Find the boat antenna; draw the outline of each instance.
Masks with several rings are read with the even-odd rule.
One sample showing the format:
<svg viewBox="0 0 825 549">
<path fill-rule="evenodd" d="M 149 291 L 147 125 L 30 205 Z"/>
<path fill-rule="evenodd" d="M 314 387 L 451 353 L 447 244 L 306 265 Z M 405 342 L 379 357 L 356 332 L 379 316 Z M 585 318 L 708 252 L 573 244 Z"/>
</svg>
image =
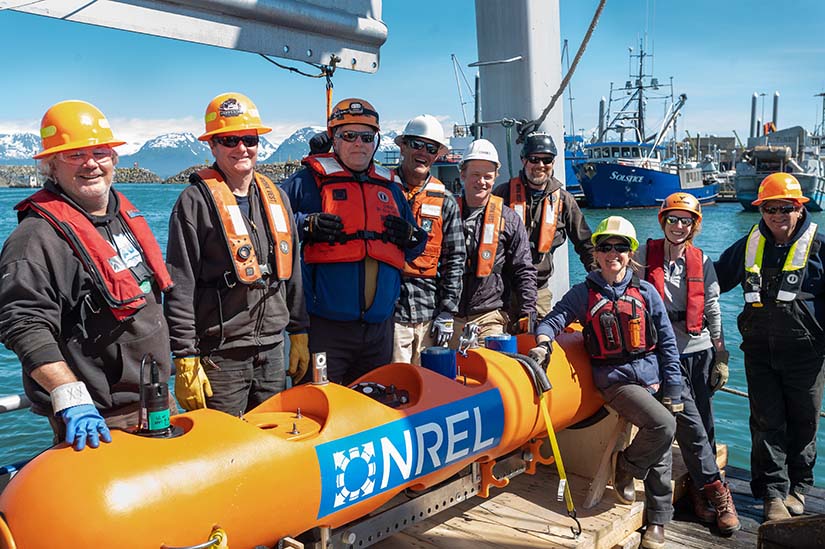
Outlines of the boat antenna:
<svg viewBox="0 0 825 549">
<path fill-rule="evenodd" d="M 815 94 L 814 97 L 822 97 L 823 104 L 821 114 L 821 121 L 818 127 L 815 127 L 814 134 L 819 135 L 825 135 L 825 92 L 820 92 L 822 93 Z"/>
<path fill-rule="evenodd" d="M 455 54 L 451 54 L 451 58 L 453 65 L 459 97 L 463 120 L 465 128 L 468 124 L 465 107 L 468 102 L 464 100 L 461 88 L 461 81 L 459 78 L 459 73 L 469 91 L 470 95 L 475 102 L 476 99 L 467 78 L 460 66 Z"/>
</svg>

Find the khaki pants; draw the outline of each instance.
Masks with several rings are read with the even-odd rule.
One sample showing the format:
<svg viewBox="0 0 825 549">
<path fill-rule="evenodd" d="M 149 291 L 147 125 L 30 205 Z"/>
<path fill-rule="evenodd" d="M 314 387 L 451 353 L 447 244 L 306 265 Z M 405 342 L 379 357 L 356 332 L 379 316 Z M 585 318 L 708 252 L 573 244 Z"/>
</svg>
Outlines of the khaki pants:
<svg viewBox="0 0 825 549">
<path fill-rule="evenodd" d="M 460 317 L 456 316 L 454 319 L 454 334 L 449 345 L 449 347 L 457 350 L 459 339 L 464 329 L 465 325 L 472 322 L 479 326 L 479 345 L 483 347 L 485 338 L 492 335 L 505 334 L 509 319 L 508 315 L 503 310 L 496 310 L 466 317 Z"/>
<path fill-rule="evenodd" d="M 537 310 L 536 322 L 540 321 L 549 313 L 552 308 L 552 293 L 549 287 L 549 281 L 546 285 L 538 289 Z"/>
<path fill-rule="evenodd" d="M 400 362 L 420 365 L 420 355 L 421 351 L 435 344 L 430 332 L 433 320 L 421 323 L 395 323 L 393 345 L 392 362 Z"/>
</svg>

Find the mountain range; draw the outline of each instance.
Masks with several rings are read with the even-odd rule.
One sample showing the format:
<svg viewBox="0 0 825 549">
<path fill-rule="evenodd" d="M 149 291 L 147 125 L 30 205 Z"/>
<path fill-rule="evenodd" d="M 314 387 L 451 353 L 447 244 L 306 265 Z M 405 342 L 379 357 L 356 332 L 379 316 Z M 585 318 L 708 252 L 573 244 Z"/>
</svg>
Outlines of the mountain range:
<svg viewBox="0 0 825 549">
<path fill-rule="evenodd" d="M 140 167 L 151 171 L 163 178 L 168 178 L 191 166 L 213 161 L 209 147 L 190 132 L 164 134 L 146 141 L 134 153 L 120 156 L 120 167 Z M 317 133 L 326 129 L 318 126 L 310 126 L 299 129 L 283 141 L 279 143 L 267 140 L 265 135 L 261 137 L 258 153 L 258 162 L 268 164 L 293 160 L 299 160 L 309 153 L 309 140 Z M 0 134 L 0 165 L 33 165 L 32 156 L 40 150 L 40 140 L 35 133 L 14 133 L 12 134 Z M 398 149 L 393 140 L 398 133 L 391 131 L 382 135 L 376 156 L 376 160 L 383 163 L 392 162 L 397 156 Z"/>
</svg>

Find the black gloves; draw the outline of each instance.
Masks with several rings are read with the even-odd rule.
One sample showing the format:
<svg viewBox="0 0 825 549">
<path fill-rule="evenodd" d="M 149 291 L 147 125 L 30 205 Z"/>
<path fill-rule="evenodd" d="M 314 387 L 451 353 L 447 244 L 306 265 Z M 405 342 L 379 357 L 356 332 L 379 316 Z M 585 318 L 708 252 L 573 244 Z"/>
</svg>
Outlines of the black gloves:
<svg viewBox="0 0 825 549">
<path fill-rule="evenodd" d="M 307 240 L 315 242 L 327 242 L 332 243 L 337 241 L 344 235 L 343 230 L 344 226 L 340 217 L 336 215 L 322 212 L 308 215 L 304 221 L 304 229 Z"/>
<path fill-rule="evenodd" d="M 327 153 L 331 149 L 332 141 L 327 131 L 323 131 L 316 134 L 309 140 L 310 154 L 313 155 Z"/>
<path fill-rule="evenodd" d="M 390 242 L 402 248 L 414 248 L 419 242 L 416 234 L 417 232 L 416 227 L 399 216 L 389 215 L 384 220 L 385 234 Z"/>
</svg>

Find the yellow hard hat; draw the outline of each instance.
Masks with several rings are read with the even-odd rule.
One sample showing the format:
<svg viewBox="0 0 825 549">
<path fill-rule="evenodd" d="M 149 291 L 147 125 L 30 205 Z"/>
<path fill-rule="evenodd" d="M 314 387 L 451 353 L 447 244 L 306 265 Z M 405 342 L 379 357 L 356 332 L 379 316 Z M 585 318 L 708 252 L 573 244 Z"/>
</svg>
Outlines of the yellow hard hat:
<svg viewBox="0 0 825 549">
<path fill-rule="evenodd" d="M 263 125 L 256 105 L 245 95 L 235 92 L 227 92 L 219 95 L 212 99 L 208 105 L 204 116 L 205 124 L 205 133 L 197 138 L 202 141 L 206 141 L 215 135 L 246 130 L 257 130 L 258 136 L 272 131 L 272 129 Z"/>
<path fill-rule="evenodd" d="M 592 244 L 595 246 L 601 238 L 612 236 L 619 237 L 627 240 L 630 244 L 632 252 L 637 250 L 639 244 L 636 235 L 635 229 L 631 222 L 620 216 L 610 216 L 601 221 L 596 229 L 592 234 L 591 239 Z"/>
<path fill-rule="evenodd" d="M 810 200 L 803 195 L 800 183 L 793 175 L 781 172 L 777 172 L 771 174 L 764 178 L 759 186 L 757 199 L 751 204 L 757 206 L 768 200 L 791 200 L 803 205 Z"/>
<path fill-rule="evenodd" d="M 336 104 L 332 110 L 328 122 L 328 132 L 332 135 L 335 127 L 347 124 L 363 124 L 373 127 L 376 131 L 380 131 L 379 120 L 379 115 L 373 106 L 368 102 L 362 99 L 354 98 L 349 98 L 341 101 Z"/>
<path fill-rule="evenodd" d="M 49 108 L 44 115 L 41 122 L 40 136 L 43 150 L 32 158 L 39 159 L 60 152 L 90 147 L 107 145 L 112 147 L 125 144 L 125 141 L 115 140 L 108 121 L 98 108 L 88 102 L 76 100 L 66 100 L 58 103 Z"/>
</svg>

